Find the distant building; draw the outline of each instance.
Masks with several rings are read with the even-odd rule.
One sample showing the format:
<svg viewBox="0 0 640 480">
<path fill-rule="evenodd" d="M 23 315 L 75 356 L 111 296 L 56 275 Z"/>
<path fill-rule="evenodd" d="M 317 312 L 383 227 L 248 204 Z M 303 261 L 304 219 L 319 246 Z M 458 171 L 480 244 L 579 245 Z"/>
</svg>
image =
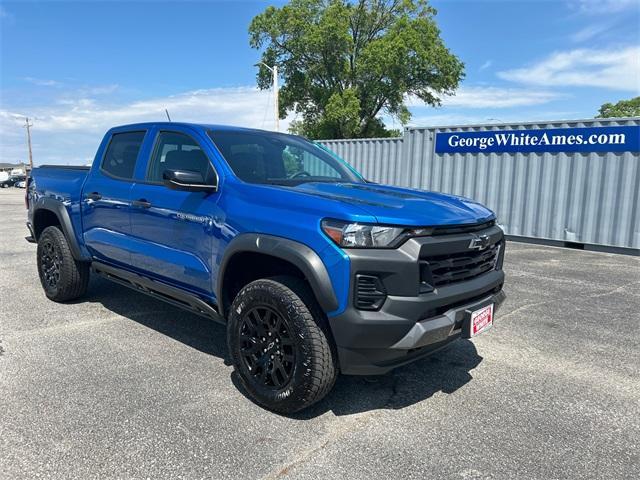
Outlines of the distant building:
<svg viewBox="0 0 640 480">
<path fill-rule="evenodd" d="M 12 175 L 24 175 L 30 171 L 29 165 L 25 163 L 14 164 L 8 163 L 0 163 L 0 172 L 6 172 Z"/>
</svg>

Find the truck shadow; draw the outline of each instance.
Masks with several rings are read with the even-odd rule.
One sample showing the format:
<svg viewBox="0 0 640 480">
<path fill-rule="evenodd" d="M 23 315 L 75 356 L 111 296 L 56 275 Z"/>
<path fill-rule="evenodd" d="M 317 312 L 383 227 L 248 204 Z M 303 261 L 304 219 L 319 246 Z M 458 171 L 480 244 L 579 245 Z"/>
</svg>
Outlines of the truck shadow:
<svg viewBox="0 0 640 480">
<path fill-rule="evenodd" d="M 468 340 L 461 340 L 453 343 L 447 348 L 409 365 L 397 369 L 386 375 L 373 377 L 339 376 L 334 388 L 326 398 L 303 412 L 288 416 L 293 419 L 308 420 L 330 411 L 339 416 L 383 409 L 401 409 L 426 400 L 439 392 L 451 394 L 472 380 L 471 371 L 479 365 L 482 360 L 473 343 Z M 84 301 L 97 302 L 113 312 L 170 337 L 203 353 L 221 358 L 229 365 L 224 326 L 202 317 L 189 313 L 143 294 L 100 278 L 92 277 L 88 294 Z M 248 398 L 234 371 L 230 379 L 242 394 Z"/>
<path fill-rule="evenodd" d="M 334 389 L 328 397 L 302 415 L 314 415 L 313 409 L 318 409 L 319 413 L 330 409 L 335 415 L 346 415 L 379 409 L 401 409 L 426 400 L 439 392 L 451 394 L 472 380 L 471 371 L 479 365 L 482 359 L 471 341 L 463 339 L 455 342 L 443 350 L 408 365 L 400 367 L 383 376 L 372 377 L 340 376 Z"/>
<path fill-rule="evenodd" d="M 87 301 L 99 303 L 112 312 L 127 318 L 172 338 L 188 346 L 206 354 L 215 356 L 226 360 L 227 355 L 225 327 L 213 321 L 173 306 L 164 302 L 97 276 L 92 275 L 88 292 L 79 302 Z"/>
</svg>

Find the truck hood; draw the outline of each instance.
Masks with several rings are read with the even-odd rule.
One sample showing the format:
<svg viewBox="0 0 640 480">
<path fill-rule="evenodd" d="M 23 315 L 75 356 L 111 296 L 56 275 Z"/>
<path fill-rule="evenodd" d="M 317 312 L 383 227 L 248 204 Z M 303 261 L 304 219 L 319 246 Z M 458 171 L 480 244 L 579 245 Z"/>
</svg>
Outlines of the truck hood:
<svg viewBox="0 0 640 480">
<path fill-rule="evenodd" d="M 376 218 L 379 223 L 412 226 L 429 226 L 467 224 L 479 223 L 495 217 L 492 211 L 480 204 L 469 199 L 453 195 L 433 192 L 374 184 L 356 183 L 335 183 L 309 182 L 293 187 L 283 187 L 300 192 L 354 205 L 365 211 Z"/>
</svg>

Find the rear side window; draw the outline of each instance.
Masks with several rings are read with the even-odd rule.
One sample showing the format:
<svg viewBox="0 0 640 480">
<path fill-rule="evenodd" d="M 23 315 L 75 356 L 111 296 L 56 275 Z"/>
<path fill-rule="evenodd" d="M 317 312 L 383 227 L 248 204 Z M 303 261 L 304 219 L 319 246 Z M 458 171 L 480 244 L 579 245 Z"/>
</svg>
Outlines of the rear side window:
<svg viewBox="0 0 640 480">
<path fill-rule="evenodd" d="M 116 133 L 112 137 L 104 157 L 101 168 L 106 173 L 112 176 L 123 179 L 132 179 L 134 173 L 136 161 L 140 149 L 146 132 L 145 131 L 136 132 Z"/>
</svg>

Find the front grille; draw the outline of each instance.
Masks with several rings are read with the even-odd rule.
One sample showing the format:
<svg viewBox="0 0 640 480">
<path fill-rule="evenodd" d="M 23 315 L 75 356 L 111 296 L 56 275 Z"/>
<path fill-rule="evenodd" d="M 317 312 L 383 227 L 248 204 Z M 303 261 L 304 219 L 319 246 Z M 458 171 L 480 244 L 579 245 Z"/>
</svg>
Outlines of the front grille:
<svg viewBox="0 0 640 480">
<path fill-rule="evenodd" d="M 495 220 L 491 220 L 486 222 L 478 224 L 469 225 L 439 226 L 433 227 L 434 229 L 430 236 L 436 236 L 469 233 L 480 231 L 491 227 L 495 225 Z"/>
<path fill-rule="evenodd" d="M 421 268 L 421 283 L 428 284 L 435 288 L 471 279 L 483 274 L 495 268 L 502 242 L 499 242 L 480 251 L 468 251 L 450 254 L 434 256 L 428 256 L 421 259 L 428 268 Z"/>
</svg>

